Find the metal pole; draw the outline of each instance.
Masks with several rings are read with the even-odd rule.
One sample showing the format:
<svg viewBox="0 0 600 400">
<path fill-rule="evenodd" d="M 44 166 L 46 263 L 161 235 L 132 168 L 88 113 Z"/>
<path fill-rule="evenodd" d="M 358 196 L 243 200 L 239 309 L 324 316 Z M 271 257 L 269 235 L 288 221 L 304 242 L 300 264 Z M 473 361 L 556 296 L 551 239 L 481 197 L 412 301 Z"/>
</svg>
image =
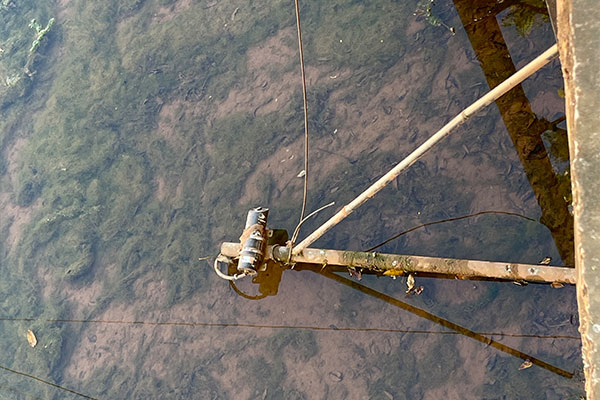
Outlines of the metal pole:
<svg viewBox="0 0 600 400">
<path fill-rule="evenodd" d="M 479 278 L 493 278 L 516 281 L 549 282 L 576 283 L 576 274 L 574 268 L 486 261 L 452 259 L 406 255 L 385 254 L 372 252 L 362 252 L 307 248 L 301 254 L 292 256 L 291 263 L 349 267 L 379 272 L 392 277 L 413 273 L 429 273 L 455 276 L 460 279 Z M 267 246 L 266 258 L 287 264 L 290 250 L 287 246 Z M 228 257 L 236 257 L 239 252 L 240 243 L 223 243 L 221 247 L 221 254 Z"/>
<path fill-rule="evenodd" d="M 493 102 L 544 66 L 559 53 L 556 44 L 535 59 L 460 113 L 419 147 L 355 199 L 344 207 L 324 224 L 292 249 L 292 254 L 296 256 L 355 210 L 391 182 L 401 173 L 415 162 L 437 143 L 444 138 L 455 128 L 463 123 L 475 113 Z"/>
</svg>

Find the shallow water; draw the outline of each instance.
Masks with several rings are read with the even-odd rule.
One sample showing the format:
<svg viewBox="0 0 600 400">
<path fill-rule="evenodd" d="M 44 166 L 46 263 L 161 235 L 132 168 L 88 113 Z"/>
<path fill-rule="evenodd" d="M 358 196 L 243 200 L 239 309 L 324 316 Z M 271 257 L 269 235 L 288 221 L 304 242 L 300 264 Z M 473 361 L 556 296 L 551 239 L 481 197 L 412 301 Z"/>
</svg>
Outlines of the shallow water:
<svg viewBox="0 0 600 400">
<path fill-rule="evenodd" d="M 299 216 L 302 186 L 302 104 L 293 4 L 275 1 L 255 5 L 233 1 L 131 0 L 116 2 L 12 2 L 0 11 L 0 74 L 22 79 L 0 89 L 0 140 L 2 155 L 0 186 L 0 331 L 0 390 L 2 398 L 333 399 L 459 399 L 576 398 L 584 392 L 575 288 L 416 277 L 423 294 L 406 296 L 405 278 L 352 277 L 315 270 L 276 270 L 271 288 L 244 279 L 236 289 L 251 296 L 270 290 L 271 296 L 258 300 L 245 299 L 215 275 L 205 257 L 216 255 L 221 242 L 238 240 L 248 208 L 260 205 L 271 208 L 269 226 L 292 230 Z M 491 8 L 500 25 L 493 42 L 483 40 L 493 25 L 456 2 L 436 2 L 430 12 L 447 26 L 423 15 L 429 3 L 381 1 L 367 2 L 300 3 L 307 70 L 311 144 L 309 211 L 334 200 L 337 208 L 351 199 L 482 94 L 507 70 L 495 58 L 507 51 L 517 69 L 555 42 L 550 25 L 538 19 L 528 36 L 520 36 L 514 25 L 502 26 L 508 11 Z M 542 223 L 503 214 L 489 214 L 419 229 L 380 248 L 385 252 L 530 263 L 552 256 L 552 265 L 569 264 L 570 249 L 564 172 L 566 161 L 560 149 L 560 131 L 547 132 L 542 146 L 530 147 L 546 123 L 564 115 L 560 64 L 554 60 L 508 99 L 481 112 L 447 138 L 377 196 L 313 245 L 328 248 L 363 250 L 418 224 L 491 210 L 518 213 Z M 26 25 L 34 17 L 43 25 L 53 16 L 57 20 L 35 54 L 27 53 L 36 33 Z M 335 212 L 328 208 L 303 227 L 303 237 Z M 33 349 L 25 338 L 30 328 L 39 342 Z M 532 368 L 519 369 L 525 358 L 534 361 Z M 464 16 L 478 19 L 463 27 Z M 33 76 L 21 73 L 25 64 Z"/>
</svg>

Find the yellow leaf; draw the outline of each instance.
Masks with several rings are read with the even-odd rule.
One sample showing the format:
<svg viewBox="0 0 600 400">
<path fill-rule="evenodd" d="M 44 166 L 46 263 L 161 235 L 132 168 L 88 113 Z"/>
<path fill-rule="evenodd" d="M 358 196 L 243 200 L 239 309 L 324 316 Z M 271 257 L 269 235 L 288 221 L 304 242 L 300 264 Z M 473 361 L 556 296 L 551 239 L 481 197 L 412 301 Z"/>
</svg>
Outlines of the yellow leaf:
<svg viewBox="0 0 600 400">
<path fill-rule="evenodd" d="M 27 338 L 28 342 L 31 347 L 35 347 L 37 344 L 37 339 L 35 335 L 32 330 L 27 330 Z"/>
<path fill-rule="evenodd" d="M 384 271 L 383 275 L 388 276 L 399 276 L 403 275 L 404 271 L 403 270 L 395 269 L 392 269 Z"/>
</svg>

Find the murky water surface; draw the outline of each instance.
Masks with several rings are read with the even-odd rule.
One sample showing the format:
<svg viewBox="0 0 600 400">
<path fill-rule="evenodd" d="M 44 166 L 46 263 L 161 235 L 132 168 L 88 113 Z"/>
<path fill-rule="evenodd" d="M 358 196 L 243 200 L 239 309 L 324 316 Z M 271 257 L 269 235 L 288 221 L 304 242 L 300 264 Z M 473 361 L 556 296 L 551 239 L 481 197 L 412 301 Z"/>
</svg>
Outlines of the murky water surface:
<svg viewBox="0 0 600 400">
<path fill-rule="evenodd" d="M 554 289 L 549 286 L 415 277 L 422 294 L 406 296 L 405 278 L 362 276 L 362 280 L 317 269 L 272 270 L 272 281 L 240 281 L 235 290 L 213 273 L 206 257 L 215 257 L 222 241 L 238 241 L 248 209 L 257 205 L 271 208 L 269 226 L 293 230 L 299 216 L 302 191 L 302 100 L 293 3 L 275 0 L 253 4 L 227 0 L 25 1 L 0 1 L 0 210 L 0 355 L 0 397 L 7 399 L 367 399 L 574 399 L 583 394 L 575 287 Z M 531 4 L 515 10 L 493 2 L 476 9 L 459 0 L 435 2 L 345 1 L 301 3 L 310 117 L 309 211 L 332 201 L 344 205 L 473 101 L 555 42 L 551 27 Z M 383 252 L 529 263 L 551 256 L 553 265 L 572 264 L 572 226 L 564 133 L 562 81 L 557 59 L 502 100 L 478 114 L 431 151 L 392 184 L 314 245 L 326 248 L 365 250 L 397 233 L 421 224 L 486 211 L 515 212 L 536 221 L 500 213 L 490 213 L 418 229 L 380 248 Z M 303 237 L 335 212 L 328 208 L 303 227 Z M 27 342 L 28 329 L 37 337 L 35 348 Z"/>
</svg>

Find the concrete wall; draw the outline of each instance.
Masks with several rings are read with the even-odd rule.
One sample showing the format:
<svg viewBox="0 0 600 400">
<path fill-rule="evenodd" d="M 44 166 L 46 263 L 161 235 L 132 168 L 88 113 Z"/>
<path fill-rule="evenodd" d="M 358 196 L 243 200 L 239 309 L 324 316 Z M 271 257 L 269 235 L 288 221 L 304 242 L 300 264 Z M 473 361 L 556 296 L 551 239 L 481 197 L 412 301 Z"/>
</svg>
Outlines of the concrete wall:
<svg viewBox="0 0 600 400">
<path fill-rule="evenodd" d="M 558 41 L 565 85 L 567 117 L 571 163 L 571 174 L 573 195 L 575 242 L 575 262 L 577 270 L 577 291 L 587 396 L 588 399 L 600 399 L 600 2 L 596 0 L 557 0 Z"/>
</svg>

